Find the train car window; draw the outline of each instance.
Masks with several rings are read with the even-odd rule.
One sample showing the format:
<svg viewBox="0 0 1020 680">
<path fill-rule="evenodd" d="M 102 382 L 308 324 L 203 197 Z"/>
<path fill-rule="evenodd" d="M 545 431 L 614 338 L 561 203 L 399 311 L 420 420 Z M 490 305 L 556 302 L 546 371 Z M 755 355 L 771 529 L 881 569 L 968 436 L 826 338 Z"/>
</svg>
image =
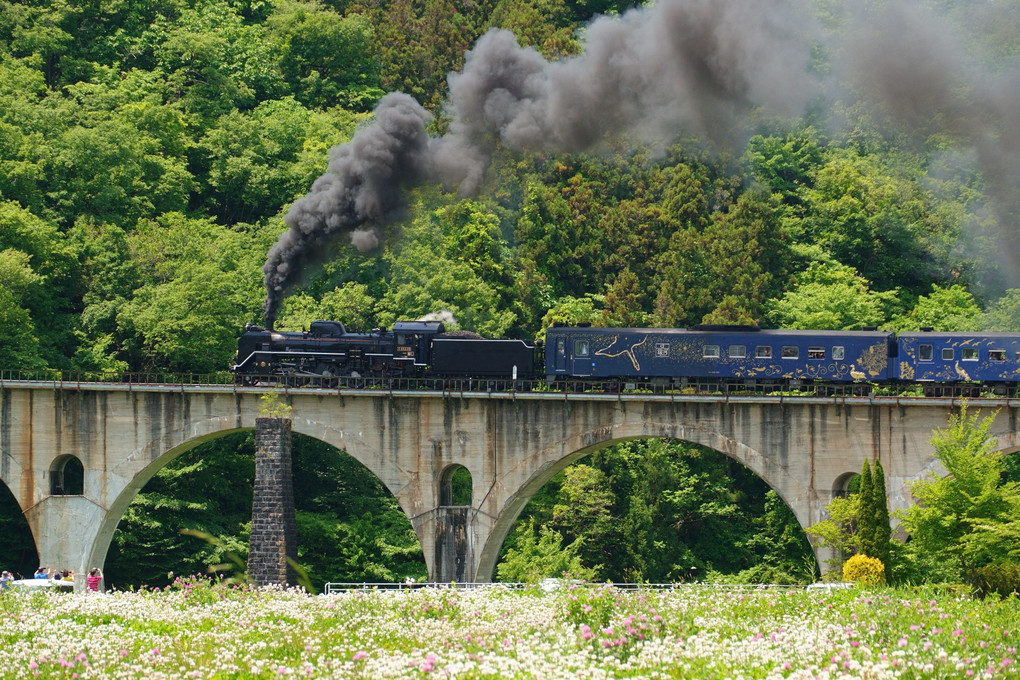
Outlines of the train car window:
<svg viewBox="0 0 1020 680">
<path fill-rule="evenodd" d="M 979 350 L 976 348 L 963 348 L 961 351 L 961 359 L 964 361 L 977 361 L 979 358 Z"/>
<path fill-rule="evenodd" d="M 731 358 L 746 358 L 746 345 L 730 345 L 728 349 L 728 356 Z"/>
<path fill-rule="evenodd" d="M 755 357 L 763 359 L 772 359 L 772 346 L 757 346 L 755 350 Z"/>
<path fill-rule="evenodd" d="M 563 357 L 565 356 L 565 340 L 564 338 L 557 339 L 556 351 L 558 356 Z"/>
<path fill-rule="evenodd" d="M 1006 350 L 1002 349 L 989 349 L 989 361 L 1006 361 Z"/>
<path fill-rule="evenodd" d="M 785 359 L 799 359 L 799 348 L 796 346 L 783 346 L 781 356 Z"/>
<path fill-rule="evenodd" d="M 918 360 L 921 361 L 929 362 L 933 360 L 933 345 L 927 344 L 922 344 L 918 346 Z"/>
<path fill-rule="evenodd" d="M 825 360 L 825 351 L 824 347 L 810 346 L 808 349 L 808 358 L 814 360 Z"/>
<path fill-rule="evenodd" d="M 719 345 L 703 345 L 703 358 L 719 358 L 720 354 L 720 349 Z"/>
<path fill-rule="evenodd" d="M 574 357 L 584 357 L 589 356 L 589 344 L 587 340 L 576 340 L 575 343 Z"/>
<path fill-rule="evenodd" d="M 942 348 L 942 359 L 945 361 L 953 361 L 955 352 L 953 348 Z"/>
<path fill-rule="evenodd" d="M 845 350 L 844 346 L 834 346 L 832 349 L 832 360 L 844 360 L 845 356 Z"/>
</svg>

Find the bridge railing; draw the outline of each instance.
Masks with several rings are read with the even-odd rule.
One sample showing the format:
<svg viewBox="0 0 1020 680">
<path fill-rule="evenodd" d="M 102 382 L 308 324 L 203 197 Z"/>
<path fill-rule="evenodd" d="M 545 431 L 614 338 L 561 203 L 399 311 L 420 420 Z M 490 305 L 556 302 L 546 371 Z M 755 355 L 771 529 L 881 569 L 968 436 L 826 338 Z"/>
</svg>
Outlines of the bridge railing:
<svg viewBox="0 0 1020 680">
<path fill-rule="evenodd" d="M 0 385 L 4 382 L 24 382 L 51 383 L 56 386 L 82 384 L 166 385 L 229 385 L 235 382 L 234 376 L 228 372 L 209 373 L 134 372 L 66 371 L 44 369 L 46 370 L 0 370 Z"/>
<path fill-rule="evenodd" d="M 451 396 L 484 393 L 528 393 L 533 392 L 569 394 L 711 396 L 867 397 L 871 396 L 1020 399 L 1020 385 L 998 385 L 990 387 L 964 383 L 951 385 L 933 384 L 814 383 L 750 382 L 707 380 L 673 383 L 645 383 L 614 380 L 561 380 L 551 383 L 541 380 L 518 380 L 487 378 L 357 377 L 258 375 L 236 375 L 226 371 L 211 373 L 67 371 L 49 370 L 32 371 L 0 369 L 0 387 L 6 382 L 28 382 L 62 388 L 96 384 L 137 386 L 229 386 L 244 388 L 293 390 L 297 389 L 360 390 L 393 392 L 402 391 L 429 391 Z"/>
</svg>

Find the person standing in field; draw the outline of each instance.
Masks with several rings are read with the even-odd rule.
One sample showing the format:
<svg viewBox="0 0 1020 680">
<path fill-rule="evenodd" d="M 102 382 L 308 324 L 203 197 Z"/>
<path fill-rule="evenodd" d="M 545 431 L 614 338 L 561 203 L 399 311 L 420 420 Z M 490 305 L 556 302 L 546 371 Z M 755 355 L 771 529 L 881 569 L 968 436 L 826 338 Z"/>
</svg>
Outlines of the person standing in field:
<svg viewBox="0 0 1020 680">
<path fill-rule="evenodd" d="M 88 574 L 87 579 L 86 577 L 87 589 L 91 592 L 99 592 L 99 587 L 103 576 L 101 570 L 98 568 L 92 568 Z"/>
</svg>

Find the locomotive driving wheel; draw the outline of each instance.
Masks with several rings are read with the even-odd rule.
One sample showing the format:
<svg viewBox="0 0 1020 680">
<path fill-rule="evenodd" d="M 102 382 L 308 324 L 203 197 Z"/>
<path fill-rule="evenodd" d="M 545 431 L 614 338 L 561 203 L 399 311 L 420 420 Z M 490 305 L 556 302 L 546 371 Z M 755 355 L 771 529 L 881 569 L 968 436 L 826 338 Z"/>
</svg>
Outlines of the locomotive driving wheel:
<svg viewBox="0 0 1020 680">
<path fill-rule="evenodd" d="M 321 386 L 326 387 L 335 387 L 338 383 L 337 377 L 338 373 L 337 367 L 333 364 L 323 362 L 319 362 L 315 368 L 314 372 L 322 377 L 318 381 Z"/>
</svg>

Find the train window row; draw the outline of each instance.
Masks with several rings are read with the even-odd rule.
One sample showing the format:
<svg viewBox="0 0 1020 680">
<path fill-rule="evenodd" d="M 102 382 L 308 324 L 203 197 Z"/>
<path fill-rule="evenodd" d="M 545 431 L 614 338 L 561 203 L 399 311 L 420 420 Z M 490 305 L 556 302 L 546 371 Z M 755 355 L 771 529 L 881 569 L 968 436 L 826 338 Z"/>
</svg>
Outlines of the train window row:
<svg viewBox="0 0 1020 680">
<path fill-rule="evenodd" d="M 918 361 L 927 362 L 933 361 L 934 353 L 934 346 L 929 344 L 922 344 L 918 346 Z M 979 348 L 971 347 L 960 348 L 960 360 L 965 361 L 978 361 L 980 358 L 980 352 Z M 1007 361 L 1007 350 L 998 348 L 993 348 L 988 350 L 988 359 L 991 361 Z M 956 358 L 955 348 L 942 348 L 941 353 L 941 357 L 943 361 L 954 361 Z M 1014 359 L 1020 361 L 1020 351 L 1016 351 Z"/>
<path fill-rule="evenodd" d="M 800 347 L 793 345 L 781 346 L 781 359 L 800 359 Z M 821 346 L 809 346 L 807 356 L 809 360 L 825 360 L 827 355 L 826 348 Z M 747 358 L 747 349 L 745 345 L 730 345 L 727 349 L 727 357 L 732 358 Z M 755 347 L 754 358 L 759 359 L 773 359 L 773 347 L 768 345 L 760 345 Z M 721 357 L 719 345 L 707 344 L 703 346 L 703 358 L 717 358 Z M 836 360 L 843 360 L 845 356 L 845 348 L 841 346 L 832 346 L 831 351 L 831 359 Z"/>
</svg>

